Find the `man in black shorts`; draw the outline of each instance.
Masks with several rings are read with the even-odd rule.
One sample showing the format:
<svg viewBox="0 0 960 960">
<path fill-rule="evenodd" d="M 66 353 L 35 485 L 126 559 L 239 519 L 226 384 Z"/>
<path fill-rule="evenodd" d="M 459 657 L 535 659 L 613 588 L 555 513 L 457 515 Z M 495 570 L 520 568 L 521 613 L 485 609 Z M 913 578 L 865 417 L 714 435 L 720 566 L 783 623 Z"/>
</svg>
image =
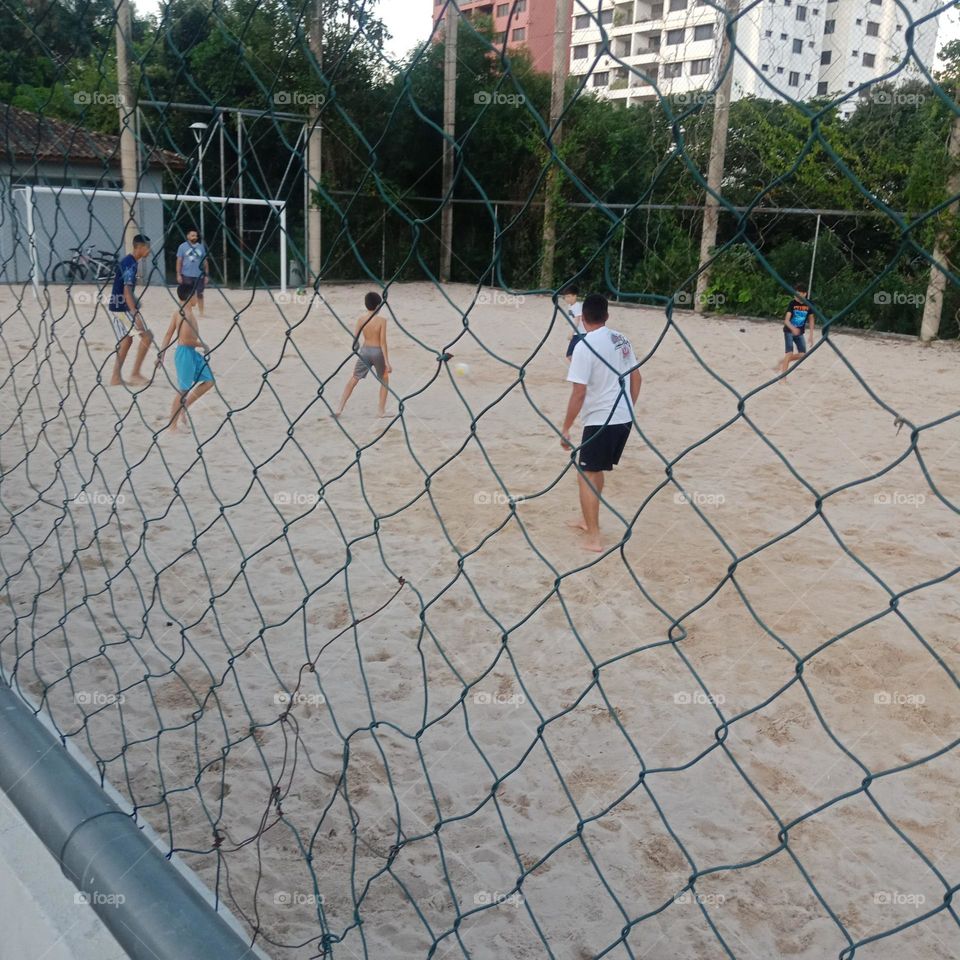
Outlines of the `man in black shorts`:
<svg viewBox="0 0 960 960">
<path fill-rule="evenodd" d="M 612 470 L 619 461 L 632 428 L 634 408 L 641 390 L 641 378 L 632 346 L 624 335 L 607 327 L 608 305 L 604 296 L 592 294 L 583 301 L 582 320 L 586 333 L 573 352 L 567 378 L 573 385 L 562 430 L 562 446 L 571 450 L 570 431 L 577 416 L 581 415 L 584 428 L 579 451 L 579 496 L 583 520 L 572 525 L 586 534 L 583 547 L 594 552 L 603 552 L 599 529 L 599 498 L 604 486 L 604 473 Z"/>
</svg>

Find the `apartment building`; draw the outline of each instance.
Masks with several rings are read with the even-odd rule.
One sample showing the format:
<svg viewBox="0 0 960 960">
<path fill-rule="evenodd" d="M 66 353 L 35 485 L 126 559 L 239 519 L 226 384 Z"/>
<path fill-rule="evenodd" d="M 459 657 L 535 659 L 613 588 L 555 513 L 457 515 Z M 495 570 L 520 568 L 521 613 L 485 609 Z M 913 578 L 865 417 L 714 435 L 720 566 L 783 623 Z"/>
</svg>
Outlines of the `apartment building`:
<svg viewBox="0 0 960 960">
<path fill-rule="evenodd" d="M 458 5 L 462 15 L 468 19 L 483 16 L 492 18 L 496 39 L 500 42 L 506 41 L 508 50 L 524 47 L 528 51 L 537 70 L 549 72 L 552 68 L 556 10 L 556 0 L 478 0 L 460 0 Z M 435 25 L 441 23 L 445 14 L 442 0 L 435 0 L 433 16 Z M 442 30 L 434 35 L 442 38 Z"/>
<path fill-rule="evenodd" d="M 838 97 L 895 69 L 906 55 L 909 21 L 894 0 L 766 0 L 747 9 L 736 21 L 737 51 L 734 62 L 733 96 L 806 100 L 821 94 Z M 725 17 L 716 7 L 725 5 L 724 0 L 673 0 L 574 0 L 570 68 L 572 76 L 586 80 L 587 88 L 599 96 L 628 105 L 657 97 L 657 87 L 661 95 L 691 95 L 716 87 L 719 80 L 719 54 Z M 930 67 L 936 50 L 937 22 L 932 18 L 914 31 L 913 48 L 917 58 Z M 942 5 L 937 0 L 907 0 L 914 23 Z M 896 75 L 896 82 L 920 75 L 912 60 L 908 69 Z M 848 115 L 857 106 L 853 97 L 839 108 Z"/>
</svg>

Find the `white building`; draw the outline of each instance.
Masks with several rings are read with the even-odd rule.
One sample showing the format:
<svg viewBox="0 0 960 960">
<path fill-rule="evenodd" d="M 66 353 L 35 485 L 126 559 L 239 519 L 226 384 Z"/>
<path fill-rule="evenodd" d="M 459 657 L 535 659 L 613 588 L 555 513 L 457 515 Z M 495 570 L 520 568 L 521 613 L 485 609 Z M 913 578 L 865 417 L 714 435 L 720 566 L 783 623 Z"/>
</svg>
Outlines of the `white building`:
<svg viewBox="0 0 960 960">
<path fill-rule="evenodd" d="M 931 69 L 936 49 L 937 20 L 929 18 L 914 29 L 913 56 L 908 57 L 907 36 L 911 23 L 893 0 L 762 0 L 752 6 L 744 0 L 740 5 L 745 11 L 736 21 L 737 52 L 734 59 L 733 96 L 804 100 L 827 95 L 839 98 L 872 81 L 882 81 L 889 72 L 897 83 L 920 76 L 914 57 Z M 717 7 L 726 7 L 726 0 L 574 0 L 570 68 L 572 77 L 586 81 L 587 89 L 604 98 L 629 104 L 655 99 L 658 95 L 682 95 L 715 89 L 719 81 L 719 55 L 725 16 Z M 943 4 L 938 0 L 907 0 L 915 24 Z M 855 109 L 855 94 L 839 108 L 846 114 Z"/>
</svg>

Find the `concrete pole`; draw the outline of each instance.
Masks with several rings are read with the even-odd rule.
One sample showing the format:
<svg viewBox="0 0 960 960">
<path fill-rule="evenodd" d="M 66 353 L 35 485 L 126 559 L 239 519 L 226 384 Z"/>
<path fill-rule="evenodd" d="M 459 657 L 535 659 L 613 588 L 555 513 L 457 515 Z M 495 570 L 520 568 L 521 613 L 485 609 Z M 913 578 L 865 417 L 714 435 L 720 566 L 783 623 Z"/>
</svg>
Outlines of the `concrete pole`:
<svg viewBox="0 0 960 960">
<path fill-rule="evenodd" d="M 451 0 L 446 10 L 444 20 L 445 30 L 444 63 L 444 108 L 443 181 L 442 190 L 445 200 L 441 217 L 441 250 L 440 281 L 445 283 L 450 281 L 452 269 L 453 211 L 452 193 L 455 155 L 454 142 L 456 122 L 457 54 L 459 10 L 455 3 Z"/>
<path fill-rule="evenodd" d="M 307 147 L 309 188 L 311 192 L 319 187 L 322 176 L 322 146 L 321 103 L 312 103 L 309 112 L 309 135 Z M 321 209 L 317 204 L 311 203 L 307 212 L 308 228 L 308 273 L 310 283 L 317 284 L 320 275 L 322 259 L 322 226 Z M 309 45 L 315 59 L 318 71 L 322 74 L 323 66 L 323 0 L 313 0 L 309 34 Z"/>
<path fill-rule="evenodd" d="M 733 48 L 725 28 L 718 62 L 721 70 L 727 67 L 726 74 L 716 93 L 707 183 L 710 189 L 716 193 L 721 192 L 728 136 L 729 112 L 734 68 L 731 59 Z M 698 274 L 694 310 L 702 314 L 710 276 L 710 267 L 704 268 L 716 243 L 720 207 L 718 201 L 708 193 L 705 202 L 699 258 L 700 273 Z M 726 17 L 731 22 L 739 13 L 740 0 L 726 0 Z"/>
<path fill-rule="evenodd" d="M 124 223 L 124 251 L 132 251 L 133 237 L 140 231 L 136 221 L 136 200 L 135 195 L 138 191 L 137 143 L 133 125 L 136 112 L 135 92 L 130 73 L 130 46 L 132 35 L 131 17 L 129 0 L 117 0 L 115 36 L 116 40 L 117 80 L 122 186 L 124 193 L 129 195 L 122 200 Z"/>
<path fill-rule="evenodd" d="M 568 75 L 570 54 L 569 43 L 571 23 L 571 0 L 556 0 L 550 117 L 550 125 L 553 130 L 551 160 L 562 139 L 562 127 L 560 120 L 564 110 L 565 86 Z M 545 289 L 552 289 L 556 243 L 556 223 L 555 200 L 560 187 L 558 168 L 551 163 L 546 182 L 542 244 L 543 254 L 541 263 L 540 286 Z"/>
<path fill-rule="evenodd" d="M 934 263 L 950 266 L 947 254 L 950 244 L 950 237 L 956 224 L 957 203 L 953 203 L 946 209 L 943 223 L 937 234 L 933 252 L 921 326 L 920 339 L 922 343 L 928 343 L 937 337 L 941 320 L 944 292 L 948 278 Z M 948 144 L 948 152 L 951 172 L 947 182 L 947 193 L 949 197 L 956 197 L 960 191 L 960 165 L 957 161 L 960 156 L 960 116 L 955 115 L 951 127 Z"/>
</svg>

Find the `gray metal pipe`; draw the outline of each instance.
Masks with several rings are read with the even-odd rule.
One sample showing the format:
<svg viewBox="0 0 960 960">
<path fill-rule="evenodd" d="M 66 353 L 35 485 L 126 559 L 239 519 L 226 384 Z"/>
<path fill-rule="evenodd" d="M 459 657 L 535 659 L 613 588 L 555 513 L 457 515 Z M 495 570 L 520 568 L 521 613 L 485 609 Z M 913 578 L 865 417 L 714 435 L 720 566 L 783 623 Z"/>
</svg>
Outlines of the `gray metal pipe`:
<svg viewBox="0 0 960 960">
<path fill-rule="evenodd" d="M 249 945 L 227 921 L 215 911 L 197 887 L 161 854 L 149 837 L 118 806 L 44 726 L 17 695 L 0 678 L 0 787 L 13 803 L 132 960 L 260 960 L 262 953 Z"/>
</svg>

